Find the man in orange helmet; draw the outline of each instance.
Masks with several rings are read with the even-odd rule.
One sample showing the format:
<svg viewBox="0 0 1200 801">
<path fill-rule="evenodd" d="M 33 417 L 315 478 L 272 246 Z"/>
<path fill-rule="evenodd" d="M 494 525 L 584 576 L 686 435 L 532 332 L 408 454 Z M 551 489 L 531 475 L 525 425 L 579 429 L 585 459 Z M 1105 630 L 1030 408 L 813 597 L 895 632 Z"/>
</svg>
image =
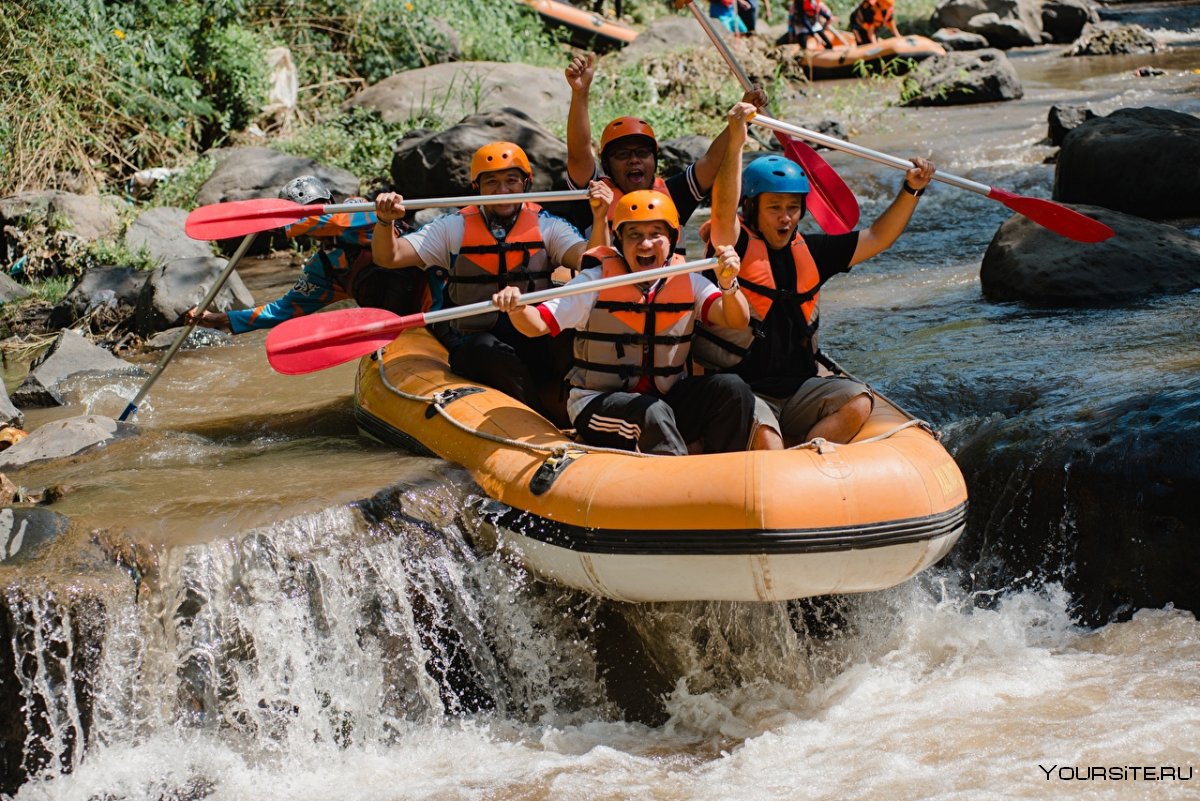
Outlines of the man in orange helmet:
<svg viewBox="0 0 1200 801">
<path fill-rule="evenodd" d="M 692 213 L 710 192 L 724 154 L 728 134 L 725 130 L 714 140 L 704 155 L 682 173 L 665 180 L 657 176 L 658 144 L 654 131 L 645 120 L 630 116 L 620 117 L 610 122 L 602 132 L 600 144 L 600 163 L 605 177 L 601 179 L 593 157 L 588 99 L 595 68 L 595 55 L 586 53 L 575 57 L 564 73 L 572 92 L 567 121 L 567 184 L 572 188 L 585 186 L 590 181 L 600 179 L 609 184 L 614 190 L 613 209 L 624 193 L 642 189 L 653 189 L 670 196 L 679 214 L 681 224 L 686 224 Z M 766 96 L 760 89 L 745 93 L 743 100 L 761 108 L 766 105 Z"/>
<path fill-rule="evenodd" d="M 375 200 L 377 221 L 372 243 L 373 258 L 380 267 L 435 269 L 441 279 L 432 304 L 434 309 L 486 301 L 505 286 L 518 286 L 526 292 L 549 288 L 551 274 L 558 264 L 576 271 L 588 244 L 573 225 L 530 202 L 469 206 L 435 220 L 401 237 L 392 224 L 406 215 L 402 195 L 382 192 Z M 501 390 L 543 414 L 549 414 L 537 391 L 538 383 L 555 382 L 562 376 L 548 342 L 530 340 L 512 327 L 505 316 L 494 313 L 459 319 L 434 328 L 434 333 L 447 348 L 453 372 Z M 474 153 L 469 169 L 472 186 L 481 196 L 529 192 L 534 172 L 525 152 L 516 144 L 501 141 L 484 145 Z M 607 242 L 605 219 L 611 190 L 596 181 L 589 190 L 595 207 L 595 245 Z"/>
<path fill-rule="evenodd" d="M 705 452 L 731 452 L 747 448 L 755 399 L 749 387 L 740 377 L 727 373 L 688 378 L 687 367 L 692 331 L 700 321 L 736 328 L 746 328 L 750 310 L 737 282 L 739 259 L 731 246 L 718 247 L 717 286 L 695 272 L 653 282 L 560 298 L 535 306 L 522 306 L 518 287 L 506 287 L 492 299 L 517 329 L 531 338 L 575 329 L 573 368 L 567 378 L 571 388 L 566 413 L 584 441 L 594 445 L 666 455 L 686 455 L 691 442 L 699 442 Z M 612 214 L 616 247 L 598 247 L 585 254 L 583 271 L 570 283 L 577 284 L 683 262 L 674 249 L 681 230 L 679 216 L 669 196 L 653 190 L 637 190 L 623 195 Z"/>
</svg>

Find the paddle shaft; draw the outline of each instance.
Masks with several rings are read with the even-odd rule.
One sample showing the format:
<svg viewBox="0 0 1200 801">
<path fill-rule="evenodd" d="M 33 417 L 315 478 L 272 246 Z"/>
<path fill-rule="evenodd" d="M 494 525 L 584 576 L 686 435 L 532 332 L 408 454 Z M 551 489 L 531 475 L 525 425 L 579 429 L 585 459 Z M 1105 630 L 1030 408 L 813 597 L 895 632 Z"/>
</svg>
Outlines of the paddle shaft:
<svg viewBox="0 0 1200 801">
<path fill-rule="evenodd" d="M 195 319 L 186 325 L 184 329 L 176 338 L 161 360 L 157 367 L 144 383 L 137 394 L 124 410 L 118 419 L 119 422 L 124 422 L 136 412 L 141 402 L 190 334 L 196 327 L 200 318 L 224 285 L 236 266 L 254 241 L 257 233 L 250 233 L 245 236 L 216 281 L 196 308 Z"/>
<path fill-rule="evenodd" d="M 510 194 L 466 196 L 405 200 L 403 204 L 406 210 L 417 210 L 429 208 L 447 208 L 474 205 L 501 205 L 513 203 L 533 202 L 537 203 L 587 200 L 588 196 L 587 190 L 562 190 L 555 191 Z M 323 205 L 323 213 L 333 213 L 367 211 L 374 211 L 376 204 L 369 202 L 354 202 L 350 203 Z"/>
<path fill-rule="evenodd" d="M 913 167 L 912 162 L 887 154 L 841 140 L 830 136 L 764 116 L 760 114 L 752 118 L 750 122 L 775 131 L 788 134 L 871 160 L 884 165 L 907 171 Z M 932 179 L 963 189 L 987 196 L 991 194 L 993 187 L 950 174 L 938 171 L 933 174 Z"/>
<path fill-rule="evenodd" d="M 735 57 L 725 41 L 710 20 L 695 4 L 694 0 L 690 0 L 686 3 L 690 11 L 702 27 L 742 86 L 745 91 L 752 91 L 754 87 L 749 77 Z"/>
<path fill-rule="evenodd" d="M 716 266 L 717 258 L 700 260 L 622 275 L 526 293 L 521 296 L 522 305 L 526 306 L 564 297 L 599 292 L 605 289 L 655 281 Z M 353 333 L 356 338 L 365 338 L 393 330 L 398 332 L 427 325 L 459 319 L 496 311 L 498 307 L 491 301 L 483 301 L 437 311 L 401 316 L 368 324 L 355 328 Z M 276 349 L 280 352 L 291 352 L 309 350 L 323 345 L 331 339 L 328 332 L 314 334 L 297 338 Z"/>
</svg>

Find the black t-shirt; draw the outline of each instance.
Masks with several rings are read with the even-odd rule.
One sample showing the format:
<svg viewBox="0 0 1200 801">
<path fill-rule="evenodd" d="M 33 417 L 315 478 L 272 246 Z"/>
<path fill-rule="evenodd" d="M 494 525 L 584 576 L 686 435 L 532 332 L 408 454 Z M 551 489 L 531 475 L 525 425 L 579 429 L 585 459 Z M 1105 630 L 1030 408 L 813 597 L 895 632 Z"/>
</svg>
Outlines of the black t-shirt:
<svg viewBox="0 0 1200 801">
<path fill-rule="evenodd" d="M 755 392 L 774 397 L 787 397 L 794 393 L 804 381 L 816 375 L 817 368 L 807 324 L 799 304 L 777 301 L 773 303 L 755 338 L 745 359 L 731 370 L 744 378 Z M 818 270 L 821 286 L 835 275 L 849 271 L 852 257 L 858 242 L 859 231 L 838 235 L 812 235 L 804 238 Z M 767 250 L 775 287 L 795 289 L 796 271 L 791 259 L 790 247 L 777 250 Z M 740 253 L 744 253 L 749 240 L 743 227 L 736 249 Z"/>
<path fill-rule="evenodd" d="M 700 204 L 707 196 L 696 183 L 694 175 L 695 167 L 694 162 L 683 172 L 664 179 L 668 194 L 670 195 L 678 213 L 681 225 L 685 225 Z M 572 203 L 573 209 L 572 214 L 568 218 L 582 231 L 589 229 L 592 223 L 590 206 L 585 202 L 581 203 Z M 566 180 L 569 189 L 581 189 L 587 187 L 576 187 L 568 174 Z M 600 176 L 598 170 L 593 176 L 593 180 L 598 180 Z"/>
</svg>

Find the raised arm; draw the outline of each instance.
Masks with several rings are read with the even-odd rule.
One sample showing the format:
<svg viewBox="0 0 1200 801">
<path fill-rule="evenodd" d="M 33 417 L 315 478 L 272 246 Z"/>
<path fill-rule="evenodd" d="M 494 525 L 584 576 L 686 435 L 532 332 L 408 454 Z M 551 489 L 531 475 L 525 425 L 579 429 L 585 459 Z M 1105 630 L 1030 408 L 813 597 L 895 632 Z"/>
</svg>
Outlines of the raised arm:
<svg viewBox="0 0 1200 801">
<path fill-rule="evenodd" d="M 563 257 L 563 265 L 574 271 L 578 271 L 583 254 L 591 248 L 611 245 L 611 235 L 607 218 L 607 211 L 612 202 L 613 194 L 611 187 L 601 181 L 591 181 L 588 188 L 589 202 L 593 215 L 593 219 L 590 238 L 585 242 L 581 242 L 571 248 Z"/>
<path fill-rule="evenodd" d="M 703 193 L 707 194 L 712 188 L 726 151 L 729 139 L 729 129 L 728 124 L 712 143 L 704 155 L 695 163 L 694 176 L 697 185 Z M 745 92 L 741 102 L 749 104 L 758 109 L 764 108 L 767 104 L 767 96 L 760 88 L 755 89 Z"/>
<path fill-rule="evenodd" d="M 742 102 L 735 105 L 728 114 L 727 134 L 728 138 L 725 154 L 712 189 L 711 243 L 715 246 L 736 244 L 740 231 L 737 210 L 741 192 L 742 152 L 748 136 L 747 122 L 755 111 L 755 106 Z"/>
<path fill-rule="evenodd" d="M 566 134 L 568 151 L 567 172 L 573 186 L 582 187 L 593 178 L 595 171 L 595 161 L 592 146 L 589 106 L 590 85 L 594 76 L 595 54 L 589 53 L 575 56 L 564 72 L 571 91 L 571 98 L 568 112 Z"/>
<path fill-rule="evenodd" d="M 424 268 L 426 264 L 411 244 L 395 230 L 393 222 L 406 216 L 402 196 L 395 193 L 381 193 L 375 200 L 376 221 L 371 242 L 373 261 L 380 267 L 388 268 L 419 267 Z"/>
<path fill-rule="evenodd" d="M 914 166 L 906 172 L 904 184 L 897 196 L 889 206 L 872 224 L 869 229 L 860 232 L 856 248 L 850 262 L 851 265 L 855 265 L 887 249 L 897 240 L 906 227 L 917 205 L 918 197 L 907 190 L 907 186 L 918 192 L 923 191 L 931 180 L 936 168 L 931 161 L 921 158 L 912 158 Z"/>
</svg>

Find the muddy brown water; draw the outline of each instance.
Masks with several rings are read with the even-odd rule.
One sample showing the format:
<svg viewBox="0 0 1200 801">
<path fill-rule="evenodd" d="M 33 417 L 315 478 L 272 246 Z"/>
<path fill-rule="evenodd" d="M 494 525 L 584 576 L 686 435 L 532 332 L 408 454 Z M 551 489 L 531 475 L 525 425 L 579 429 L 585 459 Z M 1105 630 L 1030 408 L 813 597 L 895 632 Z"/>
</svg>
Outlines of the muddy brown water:
<svg viewBox="0 0 1200 801">
<path fill-rule="evenodd" d="M 354 365 L 292 378 L 271 373 L 257 332 L 226 347 L 180 353 L 137 415 L 138 434 L 77 458 L 31 467 L 12 476 L 23 487 L 65 484 L 71 489 L 53 508 L 73 518 L 74 532 L 36 571 L 1 568 L 9 607 L 20 610 L 28 636 L 18 648 L 33 667 L 21 694 L 53 698 L 42 734 L 22 746 L 59 755 L 17 798 L 542 799 L 793 799 L 1200 798 L 1200 626 L 1189 611 L 1143 610 L 1130 621 L 1087 630 L 1070 619 L 1069 600 L 1053 584 L 972 597 L 953 572 L 936 568 L 896 590 L 846 599 L 826 625 L 806 628 L 789 605 L 684 604 L 623 607 L 617 613 L 671 685 L 664 687 L 663 720 L 630 723 L 610 699 L 612 682 L 589 634 L 606 605 L 540 585 L 504 556 L 470 547 L 478 495 L 463 470 L 377 444 L 357 434 L 350 415 Z M 1117 400 L 1126 386 L 1200 380 L 1200 293 L 1152 299 L 1122 311 L 1038 312 L 984 302 L 978 287 L 979 259 L 1007 210 L 981 197 L 938 185 L 924 197 L 909 232 L 892 250 L 833 282 L 823 294 L 823 345 L 848 367 L 952 436 L 978 422 L 952 387 L 1039 387 L 1046 419 Z M 930 155 L 949 172 L 1023 193 L 1048 197 L 1054 168 L 1043 164 L 1046 110 L 1055 102 L 1085 103 L 1102 113 L 1123 106 L 1155 105 L 1200 113 L 1200 22 L 1162 32 L 1177 48 L 1153 56 L 1065 59 L 1049 46 L 1011 54 L 1027 92 L 1020 102 L 948 109 L 889 109 L 869 120 L 855 141 L 889 153 Z M 159 557 L 156 573 L 135 602 L 130 578 L 119 570 L 97 574 L 108 594 L 101 644 L 85 683 L 95 702 L 88 722 L 63 690 L 59 644 L 70 641 L 55 605 L 88 580 L 78 566 L 98 526 L 149 545 Z M 84 411 L 117 417 L 139 381 L 80 381 L 67 408 L 27 412 L 28 427 Z M 891 200 L 901 174 L 835 153 L 829 157 L 860 196 L 867 223 Z M 292 281 L 296 267 L 283 258 L 250 262 L 241 272 L 257 299 L 273 298 Z M 368 519 L 345 506 L 389 487 L 393 519 Z M 479 707 L 438 684 L 452 664 L 491 702 Z M 1193 6 L 1165 4 L 1113 10 L 1142 19 L 1194 14 Z M 430 623 L 456 632 L 457 656 L 428 635 Z M 834 103 L 841 81 L 805 102 Z M 1132 77 L 1143 64 L 1169 71 L 1159 78 Z"/>
</svg>

